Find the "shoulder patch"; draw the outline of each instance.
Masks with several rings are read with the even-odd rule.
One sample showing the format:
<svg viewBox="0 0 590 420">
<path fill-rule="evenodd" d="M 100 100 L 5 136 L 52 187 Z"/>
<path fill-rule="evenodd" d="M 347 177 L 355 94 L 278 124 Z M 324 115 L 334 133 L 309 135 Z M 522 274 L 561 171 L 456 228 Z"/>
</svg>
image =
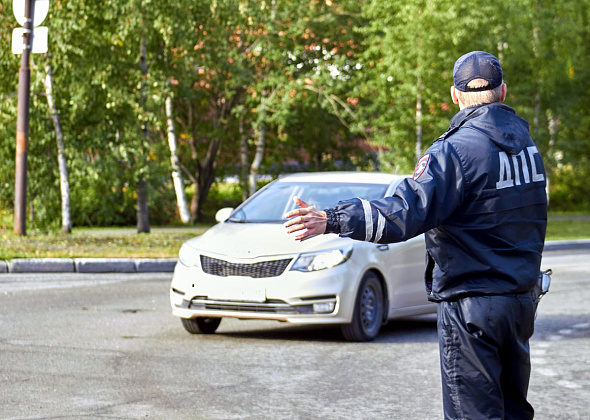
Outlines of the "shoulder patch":
<svg viewBox="0 0 590 420">
<path fill-rule="evenodd" d="M 430 155 L 431 154 L 425 154 L 418 162 L 415 169 L 413 177 L 414 180 L 418 179 L 422 174 L 425 170 L 429 161 Z"/>
</svg>

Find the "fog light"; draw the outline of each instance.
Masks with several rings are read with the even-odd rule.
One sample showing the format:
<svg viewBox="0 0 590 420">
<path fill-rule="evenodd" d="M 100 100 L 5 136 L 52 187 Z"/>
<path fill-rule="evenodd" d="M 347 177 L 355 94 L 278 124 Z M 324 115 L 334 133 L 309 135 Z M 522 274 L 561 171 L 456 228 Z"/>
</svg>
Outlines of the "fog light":
<svg viewBox="0 0 590 420">
<path fill-rule="evenodd" d="M 184 299 L 184 293 L 174 289 L 172 289 L 170 296 L 172 305 L 179 307 L 183 305 L 182 304 Z"/>
<path fill-rule="evenodd" d="M 314 303 L 313 306 L 314 313 L 330 313 L 334 311 L 335 307 L 335 302 L 322 302 L 318 303 Z"/>
</svg>

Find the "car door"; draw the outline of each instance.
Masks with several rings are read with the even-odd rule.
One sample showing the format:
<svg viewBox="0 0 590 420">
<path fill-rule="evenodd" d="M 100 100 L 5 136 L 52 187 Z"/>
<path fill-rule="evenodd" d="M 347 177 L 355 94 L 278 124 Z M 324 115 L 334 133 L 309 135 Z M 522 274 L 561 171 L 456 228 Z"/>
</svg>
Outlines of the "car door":
<svg viewBox="0 0 590 420">
<path fill-rule="evenodd" d="M 425 258 L 425 243 L 423 234 L 404 242 L 392 244 L 381 245 L 377 245 L 377 248 L 382 255 L 386 272 L 390 301 L 390 308 L 394 309 L 407 307 L 420 306 L 428 303 L 426 296 L 424 280 Z"/>
</svg>

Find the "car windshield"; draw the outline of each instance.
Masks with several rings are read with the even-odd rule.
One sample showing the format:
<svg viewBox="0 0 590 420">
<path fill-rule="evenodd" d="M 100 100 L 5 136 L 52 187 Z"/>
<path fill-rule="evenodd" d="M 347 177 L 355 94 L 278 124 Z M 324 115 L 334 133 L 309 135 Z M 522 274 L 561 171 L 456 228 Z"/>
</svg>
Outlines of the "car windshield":
<svg viewBox="0 0 590 420">
<path fill-rule="evenodd" d="M 234 212 L 230 218 L 229 222 L 246 223 L 281 223 L 285 221 L 284 215 L 295 207 L 292 197 L 296 196 L 311 205 L 319 209 L 323 209 L 333 207 L 341 200 L 358 197 L 370 200 L 382 198 L 388 186 L 384 184 L 371 184 L 317 183 L 304 183 L 274 182 L 247 201 Z"/>
</svg>

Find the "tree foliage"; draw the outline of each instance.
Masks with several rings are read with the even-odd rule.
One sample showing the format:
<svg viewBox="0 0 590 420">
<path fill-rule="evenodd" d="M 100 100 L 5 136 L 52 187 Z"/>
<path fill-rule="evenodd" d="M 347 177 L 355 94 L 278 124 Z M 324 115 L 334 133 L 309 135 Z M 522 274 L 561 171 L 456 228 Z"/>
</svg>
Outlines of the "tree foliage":
<svg viewBox="0 0 590 420">
<path fill-rule="evenodd" d="M 444 131 L 456 109 L 449 97 L 454 59 L 470 50 L 486 50 L 500 57 L 509 91 L 507 102 L 526 118 L 550 171 L 552 208 L 587 208 L 590 146 L 590 82 L 587 65 L 590 59 L 589 0 L 565 0 L 557 5 L 540 0 L 492 1 L 475 5 L 454 0 L 255 0 L 141 0 L 103 1 L 100 6 L 83 0 L 52 0 L 44 25 L 49 26 L 49 54 L 32 56 L 28 189 L 32 225 L 44 228 L 59 227 L 60 197 L 55 136 L 42 83 L 47 62 L 54 72 L 54 93 L 63 131 L 70 179 L 72 225 L 136 224 L 137 186 L 143 181 L 147 186 L 149 215 L 152 223 L 169 223 L 177 218 L 167 142 L 165 100 L 172 97 L 179 156 L 195 221 L 203 217 L 204 205 L 216 180 L 245 173 L 255 159 L 256 146 L 264 146 L 259 172 L 273 175 L 292 170 L 360 169 L 411 172 L 417 156 Z M 4 209 L 13 207 L 16 108 L 19 60 L 10 50 L 12 28 L 17 26 L 9 0 L 0 1 L 1 46 L 0 51 L 0 199 Z"/>
</svg>

